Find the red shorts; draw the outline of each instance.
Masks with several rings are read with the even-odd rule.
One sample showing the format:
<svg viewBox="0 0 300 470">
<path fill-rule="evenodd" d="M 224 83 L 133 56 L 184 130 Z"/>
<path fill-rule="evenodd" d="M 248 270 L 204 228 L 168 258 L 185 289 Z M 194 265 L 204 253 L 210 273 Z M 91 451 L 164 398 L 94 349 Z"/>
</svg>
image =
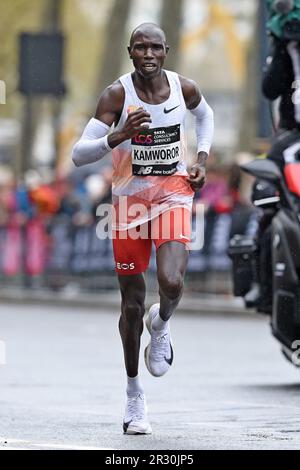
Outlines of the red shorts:
<svg viewBox="0 0 300 470">
<path fill-rule="evenodd" d="M 113 231 L 113 248 L 115 263 L 115 270 L 118 274 L 123 275 L 138 274 L 144 272 L 148 267 L 151 254 L 152 242 L 153 241 L 157 250 L 164 242 L 175 241 L 185 244 L 190 243 L 191 231 L 191 213 L 188 208 L 178 207 L 167 211 L 150 221 L 137 227 L 122 231 Z"/>
</svg>

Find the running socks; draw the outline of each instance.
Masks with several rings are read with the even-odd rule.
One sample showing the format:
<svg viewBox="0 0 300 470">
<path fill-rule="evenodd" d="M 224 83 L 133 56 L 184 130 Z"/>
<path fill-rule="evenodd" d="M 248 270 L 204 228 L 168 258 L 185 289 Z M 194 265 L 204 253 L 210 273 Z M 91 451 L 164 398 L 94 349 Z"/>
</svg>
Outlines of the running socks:
<svg viewBox="0 0 300 470">
<path fill-rule="evenodd" d="M 161 318 L 159 312 L 154 318 L 152 321 L 151 325 L 154 330 L 157 331 L 164 331 L 166 330 L 168 325 L 168 321 L 165 321 Z"/>
<path fill-rule="evenodd" d="M 139 394 L 144 394 L 143 386 L 142 385 L 138 375 L 137 376 L 132 378 L 128 376 L 127 377 L 127 387 L 126 391 L 128 396 L 133 396 Z"/>
</svg>

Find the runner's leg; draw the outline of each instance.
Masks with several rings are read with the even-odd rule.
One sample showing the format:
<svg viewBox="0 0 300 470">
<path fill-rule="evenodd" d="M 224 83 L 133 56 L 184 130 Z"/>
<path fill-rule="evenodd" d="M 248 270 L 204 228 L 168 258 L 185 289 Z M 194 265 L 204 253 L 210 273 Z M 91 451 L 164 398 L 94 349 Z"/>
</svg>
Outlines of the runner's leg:
<svg viewBox="0 0 300 470">
<path fill-rule="evenodd" d="M 151 427 L 148 421 L 146 399 L 143 388 L 138 376 L 138 370 L 140 343 L 140 339 L 143 329 L 144 302 L 145 298 L 145 284 L 143 274 L 135 274 L 133 275 L 118 275 L 122 299 L 121 308 L 121 315 L 119 323 L 119 328 L 122 340 L 127 376 L 127 394 L 124 418 L 123 419 L 123 432 L 126 434 L 147 434 L 151 433 Z"/>
<path fill-rule="evenodd" d="M 171 316 L 179 302 L 183 291 L 184 277 L 188 260 L 188 256 L 189 252 L 186 248 L 186 244 L 176 241 L 169 241 L 164 243 L 158 248 L 156 257 L 157 263 L 157 276 L 159 285 L 160 305 L 160 309 L 159 314 L 163 321 L 167 321 Z"/>
<path fill-rule="evenodd" d="M 173 350 L 170 330 L 169 319 L 177 306 L 181 297 L 183 289 L 183 281 L 188 259 L 188 253 L 187 244 L 190 239 L 190 211 L 184 208 L 178 207 L 162 214 L 151 223 L 151 235 L 154 241 L 156 248 L 157 277 L 159 286 L 160 303 L 154 304 L 151 306 L 145 320 L 146 325 L 151 337 L 150 341 L 146 348 L 144 353 L 145 363 L 149 372 L 154 376 L 159 377 L 165 374 L 173 363 Z"/>
<path fill-rule="evenodd" d="M 119 329 L 122 341 L 126 368 L 128 377 L 136 377 L 138 373 L 139 352 L 140 346 L 140 339 L 143 329 L 143 318 L 145 311 L 144 305 L 146 290 L 144 276 L 141 272 L 141 274 L 129 275 L 118 275 L 122 299 L 121 306 L 121 314 L 119 322 Z"/>
<path fill-rule="evenodd" d="M 157 250 L 157 270 L 159 286 L 160 304 L 155 304 L 150 308 L 146 318 L 146 325 L 151 337 L 150 341 L 144 352 L 145 363 L 149 372 L 154 376 L 159 377 L 165 374 L 169 369 L 173 361 L 173 350 L 170 330 L 169 319 L 177 306 L 181 297 L 183 288 L 183 281 L 187 263 L 188 253 L 184 243 L 176 241 L 169 241 L 160 245 Z"/>
</svg>

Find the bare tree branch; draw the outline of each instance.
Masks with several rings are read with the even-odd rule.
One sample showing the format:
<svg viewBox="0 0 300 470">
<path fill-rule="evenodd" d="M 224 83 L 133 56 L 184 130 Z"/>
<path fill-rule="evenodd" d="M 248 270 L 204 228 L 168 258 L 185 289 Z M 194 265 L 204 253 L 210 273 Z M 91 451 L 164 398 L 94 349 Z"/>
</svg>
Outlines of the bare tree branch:
<svg viewBox="0 0 300 470">
<path fill-rule="evenodd" d="M 179 60 L 179 56 L 180 52 L 179 48 L 180 42 L 180 37 L 182 20 L 183 0 L 162 0 L 162 5 L 160 17 L 160 24 L 161 28 L 165 31 L 168 45 L 170 45 L 170 50 L 166 62 L 166 66 L 171 70 L 176 70 Z"/>
</svg>

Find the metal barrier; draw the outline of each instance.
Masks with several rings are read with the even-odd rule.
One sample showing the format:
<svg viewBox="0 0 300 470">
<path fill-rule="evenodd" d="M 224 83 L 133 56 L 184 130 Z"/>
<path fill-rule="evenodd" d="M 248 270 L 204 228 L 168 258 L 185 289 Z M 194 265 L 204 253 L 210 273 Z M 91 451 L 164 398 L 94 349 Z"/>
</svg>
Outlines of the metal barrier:
<svg viewBox="0 0 300 470">
<path fill-rule="evenodd" d="M 96 235 L 96 222 L 86 226 L 75 226 L 68 217 L 61 214 L 46 222 L 39 218 L 35 218 L 31 220 L 23 227 L 13 223 L 0 227 L 0 275 L 7 280 L 22 276 L 28 278 L 46 276 L 54 278 L 56 276 L 71 276 L 89 278 L 98 275 L 110 277 L 114 272 L 114 265 L 111 239 L 99 240 Z M 227 254 L 228 240 L 236 233 L 246 234 L 251 236 L 255 233 L 257 225 L 257 214 L 253 209 L 242 207 L 230 213 L 218 214 L 214 212 L 208 212 L 205 218 L 205 228 L 204 247 L 199 251 L 190 251 L 187 273 L 226 272 L 230 270 L 231 262 Z M 149 269 L 152 273 L 156 267 L 154 250 L 153 249 Z"/>
</svg>

